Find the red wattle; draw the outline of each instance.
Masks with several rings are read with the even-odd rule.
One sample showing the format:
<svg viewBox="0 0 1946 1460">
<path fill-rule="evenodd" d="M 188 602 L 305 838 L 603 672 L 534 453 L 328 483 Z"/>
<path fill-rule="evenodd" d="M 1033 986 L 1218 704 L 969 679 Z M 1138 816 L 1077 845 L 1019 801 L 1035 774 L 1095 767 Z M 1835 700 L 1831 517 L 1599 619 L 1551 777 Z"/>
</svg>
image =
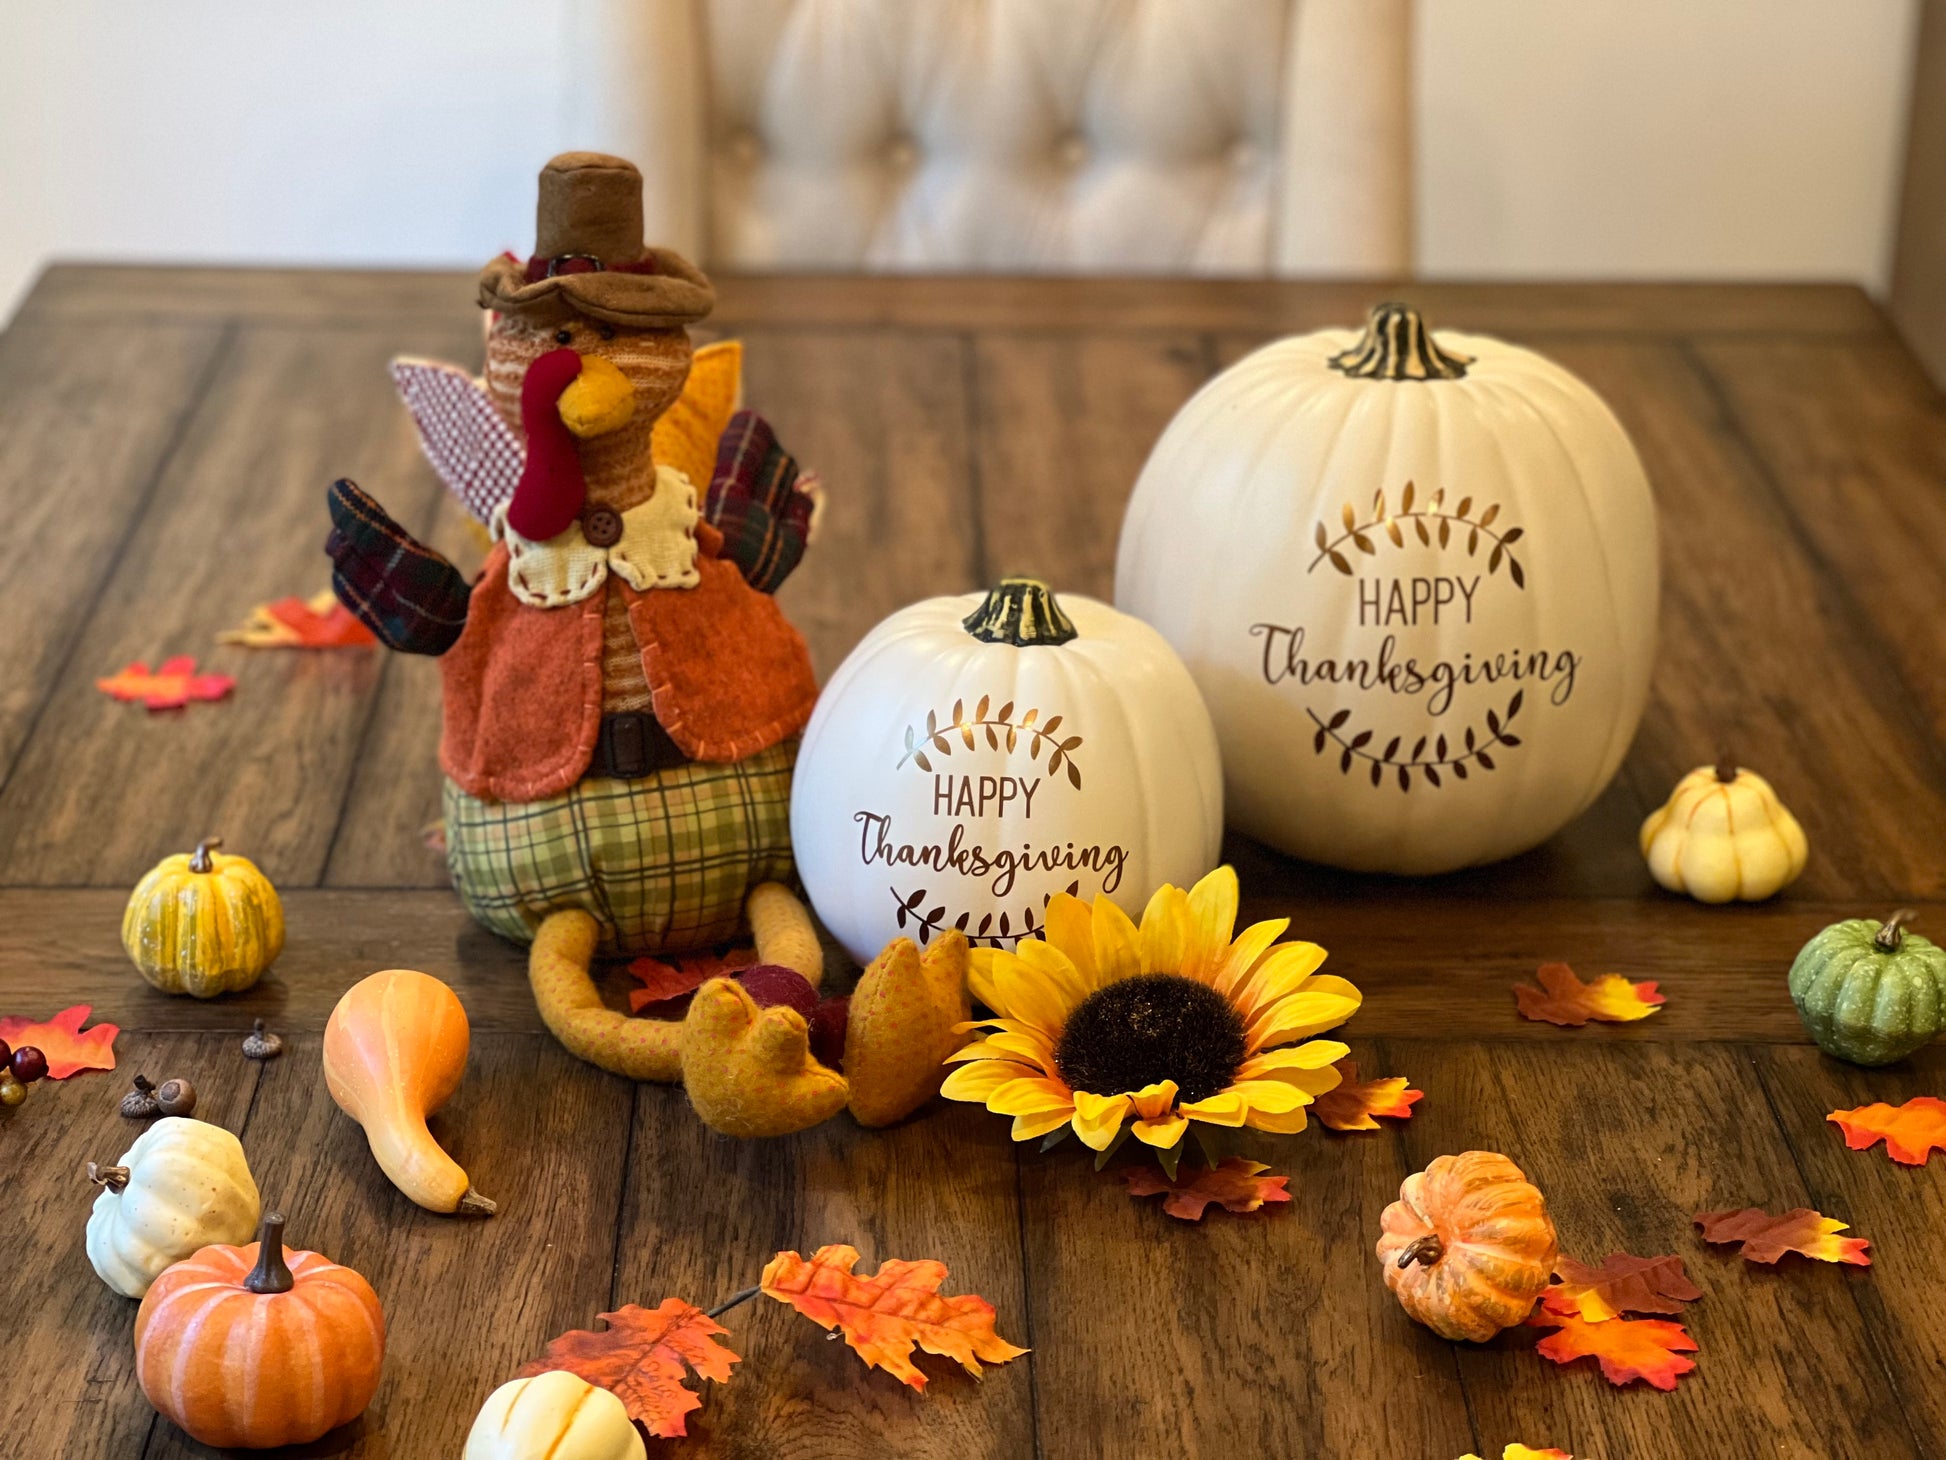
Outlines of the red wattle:
<svg viewBox="0 0 1946 1460">
<path fill-rule="evenodd" d="M 521 386 L 521 415 L 526 437 L 526 459 L 507 514 L 508 525 L 528 541 L 545 541 L 558 535 L 579 517 L 585 501 L 586 489 L 575 438 L 559 416 L 558 399 L 581 372 L 582 359 L 573 349 L 558 348 L 540 356 L 528 367 Z"/>
</svg>

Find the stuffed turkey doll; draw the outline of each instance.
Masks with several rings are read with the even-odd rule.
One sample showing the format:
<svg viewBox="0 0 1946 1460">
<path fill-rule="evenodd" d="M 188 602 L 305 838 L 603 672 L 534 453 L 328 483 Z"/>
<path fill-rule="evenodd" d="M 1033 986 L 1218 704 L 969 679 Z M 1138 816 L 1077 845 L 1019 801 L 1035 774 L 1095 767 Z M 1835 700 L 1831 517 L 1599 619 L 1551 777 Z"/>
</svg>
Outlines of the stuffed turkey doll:
<svg viewBox="0 0 1946 1460">
<path fill-rule="evenodd" d="M 793 756 L 818 692 L 806 645 L 770 595 L 802 556 L 816 497 L 760 417 L 734 410 L 736 345 L 693 348 L 685 327 L 709 313 L 714 293 L 704 274 L 674 252 L 643 246 L 640 173 L 621 158 L 570 152 L 541 172 L 535 255 L 494 259 L 479 276 L 479 304 L 489 312 L 484 382 L 446 365 L 400 360 L 393 369 L 436 471 L 488 529 L 493 545 L 475 583 L 409 534 L 348 480 L 331 487 L 329 552 L 337 596 L 392 649 L 439 656 L 443 674 L 444 816 L 450 874 L 470 914 L 491 931 L 532 945 L 529 974 L 545 1022 L 574 1054 L 621 1074 L 686 1084 L 705 1121 L 736 1134 L 775 1134 L 819 1121 L 847 1104 L 867 1124 L 900 1117 L 930 1094 L 965 1008 L 964 948 L 888 949 L 863 977 L 847 1009 L 817 1005 L 823 954 L 806 912 L 785 884 L 794 874 L 788 819 Z M 716 980 L 698 992 L 682 1022 L 629 1017 L 604 1007 L 589 972 L 595 955 L 670 954 L 725 944 L 748 925 L 772 977 Z M 840 1016 L 822 1062 L 809 1052 L 809 1020 L 829 1026 Z M 788 984 L 770 1008 L 751 995 Z M 693 473 L 709 473 L 701 501 Z"/>
</svg>

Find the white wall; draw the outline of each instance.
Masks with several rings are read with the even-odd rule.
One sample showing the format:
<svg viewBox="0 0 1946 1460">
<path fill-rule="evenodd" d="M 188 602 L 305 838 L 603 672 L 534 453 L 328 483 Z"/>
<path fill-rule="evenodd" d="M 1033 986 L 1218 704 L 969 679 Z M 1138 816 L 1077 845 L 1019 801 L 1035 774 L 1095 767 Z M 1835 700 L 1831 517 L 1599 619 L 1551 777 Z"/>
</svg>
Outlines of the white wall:
<svg viewBox="0 0 1946 1460">
<path fill-rule="evenodd" d="M 46 257 L 476 265 L 496 248 L 528 246 L 535 170 L 555 150 L 607 141 L 588 80 L 606 59 L 598 0 L 0 0 L 0 319 Z M 1439 276 L 1838 278 L 1883 285 L 1916 0 L 1418 0 L 1418 237 L 1421 271 Z"/>
</svg>

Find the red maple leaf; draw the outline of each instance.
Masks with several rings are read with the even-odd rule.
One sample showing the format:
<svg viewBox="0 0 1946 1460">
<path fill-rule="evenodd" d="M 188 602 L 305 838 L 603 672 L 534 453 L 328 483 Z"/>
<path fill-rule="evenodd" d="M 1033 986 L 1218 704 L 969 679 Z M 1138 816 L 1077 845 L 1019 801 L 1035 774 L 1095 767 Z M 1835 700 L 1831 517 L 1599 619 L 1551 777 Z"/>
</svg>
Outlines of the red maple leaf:
<svg viewBox="0 0 1946 1460">
<path fill-rule="evenodd" d="M 1564 1027 L 1581 1027 L 1591 1020 L 1625 1022 L 1648 1017 L 1665 1001 L 1654 981 L 1633 983 L 1618 974 L 1606 974 L 1585 985 L 1564 962 L 1540 964 L 1536 976 L 1540 988 L 1516 984 L 1514 992 L 1521 1015 L 1531 1020 L 1548 1022 Z"/>
<path fill-rule="evenodd" d="M 755 965 L 758 959 L 754 949 L 735 949 L 721 955 L 710 953 L 678 958 L 672 963 L 646 956 L 636 958 L 628 966 L 629 973 L 645 986 L 631 991 L 629 996 L 631 1012 L 639 1013 L 651 1005 L 686 997 L 712 978 L 728 976 Z"/>
<path fill-rule="evenodd" d="M 113 1070 L 117 1065 L 112 1043 L 121 1031 L 115 1024 L 102 1022 L 82 1033 L 81 1027 L 91 1011 L 90 1005 L 75 1005 L 42 1022 L 33 1022 L 23 1016 L 0 1017 L 0 1040 L 12 1047 L 29 1046 L 39 1048 L 48 1060 L 48 1078 L 63 1079 L 83 1070 Z"/>
<path fill-rule="evenodd" d="M 1576 1315 L 1554 1313 L 1543 1308 L 1527 1321 L 1531 1326 L 1557 1329 L 1535 1346 L 1539 1354 L 1560 1365 L 1585 1357 L 1597 1357 L 1603 1376 L 1618 1387 L 1640 1379 L 1661 1390 L 1674 1390 L 1679 1377 L 1695 1368 L 1694 1361 L 1682 1356 L 1699 1348 L 1681 1324 L 1655 1319 L 1618 1319 L 1593 1323 Z"/>
<path fill-rule="evenodd" d="M 632 1305 L 598 1316 L 609 1325 L 603 1331 L 571 1330 L 548 1343 L 542 1358 L 527 1364 L 517 1376 L 525 1378 L 553 1369 L 565 1370 L 617 1395 L 632 1418 L 660 1438 L 686 1435 L 686 1414 L 701 1407 L 701 1397 L 682 1383 L 686 1365 L 701 1377 L 725 1384 L 740 1356 L 715 1341 L 727 1332 L 698 1308 L 671 1297 L 652 1310 Z"/>
<path fill-rule="evenodd" d="M 1822 1261 L 1862 1266 L 1871 1265 L 1865 1250 L 1871 1245 L 1868 1239 L 1839 1237 L 1835 1234 L 1848 1230 L 1848 1224 L 1807 1208 L 1796 1208 L 1773 1217 L 1756 1206 L 1739 1210 L 1697 1213 L 1693 1220 L 1702 1230 L 1704 1241 L 1715 1244 L 1741 1242 L 1740 1255 L 1750 1261 L 1772 1265 L 1790 1251 Z"/>
<path fill-rule="evenodd" d="M 1214 1168 L 1179 1170 L 1174 1180 L 1151 1166 L 1126 1167 L 1122 1173 L 1131 1197 L 1166 1194 L 1163 1210 L 1171 1216 L 1190 1221 L 1201 1221 L 1209 1205 L 1216 1202 L 1232 1213 L 1250 1213 L 1268 1204 L 1291 1201 L 1286 1188 L 1289 1177 L 1282 1175 L 1264 1176 L 1267 1165 L 1231 1156 Z"/>
<path fill-rule="evenodd" d="M 1841 1126 L 1849 1149 L 1864 1150 L 1884 1138 L 1888 1155 L 1899 1164 L 1925 1165 L 1933 1149 L 1946 1150 L 1946 1102 L 1930 1096 L 1917 1096 L 1897 1107 L 1882 1102 L 1829 1114 L 1826 1119 Z"/>
<path fill-rule="evenodd" d="M 97 680 L 97 688 L 118 700 L 143 702 L 150 710 L 182 708 L 192 700 L 214 701 L 227 697 L 237 682 L 227 674 L 197 673 L 194 656 L 177 656 L 166 660 L 153 673 L 140 661 L 131 663 L 115 675 Z"/>
<path fill-rule="evenodd" d="M 1372 1130 L 1379 1128 L 1375 1117 L 1410 1118 L 1414 1104 L 1423 1098 L 1424 1092 L 1411 1088 L 1406 1077 L 1393 1077 L 1359 1083 L 1355 1059 L 1345 1058 L 1335 1064 L 1341 1078 L 1339 1086 L 1315 1099 L 1311 1111 L 1326 1126 L 1337 1131 Z"/>
<path fill-rule="evenodd" d="M 1702 1291 L 1687 1278 L 1682 1259 L 1673 1255 L 1642 1258 L 1616 1252 L 1604 1258 L 1599 1267 L 1589 1267 L 1564 1254 L 1557 1262 L 1558 1282 L 1545 1290 L 1542 1301 L 1550 1312 L 1581 1317 L 1591 1322 L 1605 1322 L 1622 1313 L 1680 1313 L 1684 1303 L 1702 1298 Z"/>
</svg>

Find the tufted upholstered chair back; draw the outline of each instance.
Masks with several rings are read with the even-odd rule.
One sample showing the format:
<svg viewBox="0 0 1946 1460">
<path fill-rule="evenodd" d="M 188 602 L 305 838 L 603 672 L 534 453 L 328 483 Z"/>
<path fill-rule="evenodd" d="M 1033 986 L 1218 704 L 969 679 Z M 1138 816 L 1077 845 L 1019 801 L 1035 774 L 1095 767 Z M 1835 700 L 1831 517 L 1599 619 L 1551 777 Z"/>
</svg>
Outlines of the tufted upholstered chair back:
<svg viewBox="0 0 1946 1460">
<path fill-rule="evenodd" d="M 1409 264 L 1408 0 L 605 0 L 602 145 L 638 158 L 648 179 L 652 233 L 720 268 L 1192 273 L 1214 275 L 1404 272 Z"/>
</svg>

